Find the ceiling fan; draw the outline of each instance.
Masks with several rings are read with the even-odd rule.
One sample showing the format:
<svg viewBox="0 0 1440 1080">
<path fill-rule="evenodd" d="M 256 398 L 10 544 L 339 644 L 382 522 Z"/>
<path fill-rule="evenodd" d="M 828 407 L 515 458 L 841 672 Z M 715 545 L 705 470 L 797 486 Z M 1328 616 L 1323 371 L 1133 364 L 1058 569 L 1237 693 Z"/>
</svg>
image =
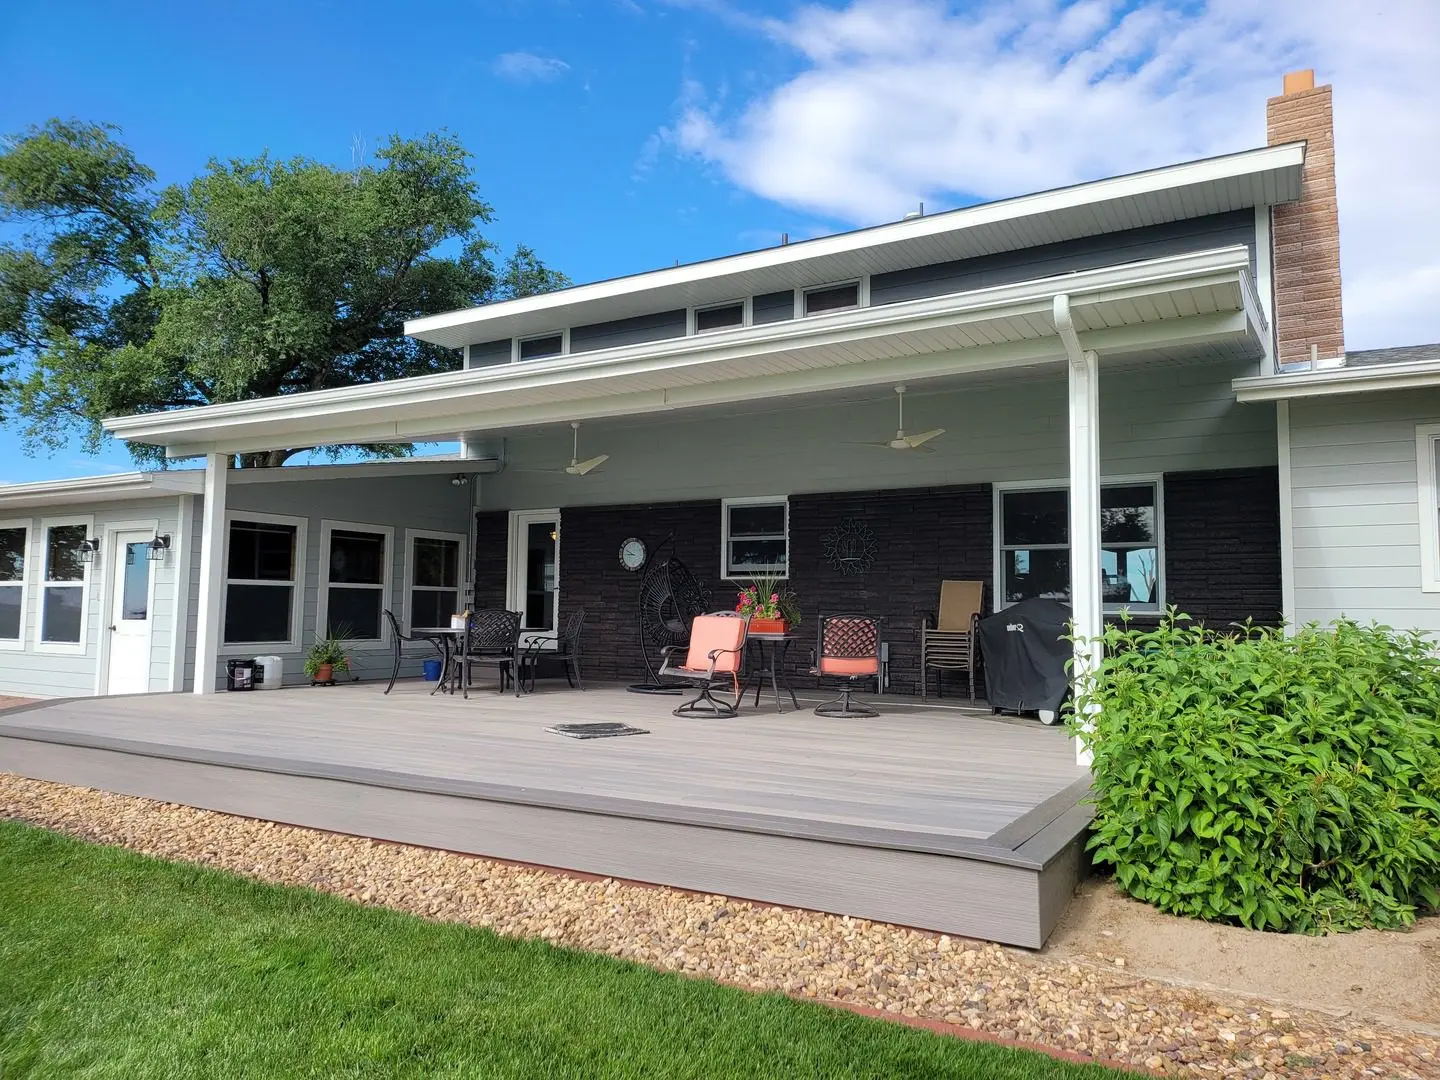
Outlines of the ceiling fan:
<svg viewBox="0 0 1440 1080">
<path fill-rule="evenodd" d="M 920 451 L 933 454 L 934 449 L 923 444 L 945 433 L 945 428 L 938 428 L 919 433 L 907 435 L 904 428 L 903 402 L 907 387 L 899 384 L 895 389 L 899 414 L 897 430 L 893 439 L 883 442 L 864 444 L 887 449 L 905 451 Z"/>
<path fill-rule="evenodd" d="M 572 458 L 570 464 L 563 469 L 565 473 L 572 476 L 584 476 L 608 460 L 609 454 L 602 454 L 582 461 L 578 460 L 578 431 L 581 424 L 577 421 L 572 421 Z"/>
</svg>

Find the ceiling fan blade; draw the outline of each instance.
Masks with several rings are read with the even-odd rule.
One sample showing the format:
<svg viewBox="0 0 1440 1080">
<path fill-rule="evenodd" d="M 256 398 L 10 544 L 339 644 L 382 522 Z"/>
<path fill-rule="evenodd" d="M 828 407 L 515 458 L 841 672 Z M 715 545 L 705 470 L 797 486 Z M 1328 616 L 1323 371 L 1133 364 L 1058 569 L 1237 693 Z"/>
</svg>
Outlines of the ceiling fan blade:
<svg viewBox="0 0 1440 1080">
<path fill-rule="evenodd" d="M 905 436 L 902 441 L 906 442 L 912 448 L 919 448 L 925 443 L 932 439 L 944 434 L 946 429 L 940 428 L 916 434 Z"/>
<path fill-rule="evenodd" d="M 564 470 L 568 475 L 583 476 L 599 466 L 609 459 L 609 454 L 602 454 L 582 462 L 574 462 Z"/>
</svg>

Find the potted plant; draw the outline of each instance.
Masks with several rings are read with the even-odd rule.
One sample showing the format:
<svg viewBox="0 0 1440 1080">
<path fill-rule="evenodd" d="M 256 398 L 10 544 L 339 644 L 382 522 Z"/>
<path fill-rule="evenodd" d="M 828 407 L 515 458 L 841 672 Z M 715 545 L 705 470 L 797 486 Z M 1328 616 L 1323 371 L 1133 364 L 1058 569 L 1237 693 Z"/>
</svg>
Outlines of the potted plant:
<svg viewBox="0 0 1440 1080">
<path fill-rule="evenodd" d="M 750 632 L 755 634 L 774 633 L 784 633 L 801 622 L 798 603 L 794 595 L 780 578 L 767 577 L 754 579 L 737 593 L 736 612 L 750 617 Z"/>
<path fill-rule="evenodd" d="M 344 639 L 336 636 L 318 638 L 308 651 L 304 667 L 305 673 L 311 680 L 312 685 L 334 685 L 335 675 L 349 673 L 349 659 L 346 653 Z"/>
</svg>

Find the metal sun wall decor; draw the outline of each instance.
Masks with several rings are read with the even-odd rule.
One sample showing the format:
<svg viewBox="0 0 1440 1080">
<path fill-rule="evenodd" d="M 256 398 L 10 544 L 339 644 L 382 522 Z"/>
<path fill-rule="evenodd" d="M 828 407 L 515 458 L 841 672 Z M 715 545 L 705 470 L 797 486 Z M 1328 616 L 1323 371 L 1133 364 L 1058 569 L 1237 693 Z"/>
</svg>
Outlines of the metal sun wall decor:
<svg viewBox="0 0 1440 1080">
<path fill-rule="evenodd" d="M 872 568 L 878 544 L 871 530 L 861 519 L 847 517 L 822 538 L 823 557 L 830 568 L 847 575 L 860 575 Z"/>
</svg>

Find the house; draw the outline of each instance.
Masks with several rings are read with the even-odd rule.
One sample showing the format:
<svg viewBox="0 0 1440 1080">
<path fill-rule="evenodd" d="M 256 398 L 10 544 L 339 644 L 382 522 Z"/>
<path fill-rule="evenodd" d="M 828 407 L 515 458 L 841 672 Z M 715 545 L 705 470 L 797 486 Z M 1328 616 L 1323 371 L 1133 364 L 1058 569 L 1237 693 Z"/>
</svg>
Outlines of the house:
<svg viewBox="0 0 1440 1080">
<path fill-rule="evenodd" d="M 1034 594 L 1068 597 L 1082 633 L 1123 608 L 1143 619 L 1173 605 L 1209 623 L 1329 620 L 1341 614 L 1440 631 L 1436 484 L 1440 349 L 1344 354 L 1330 90 L 1298 72 L 1269 104 L 1269 146 L 413 321 L 407 334 L 464 353 L 461 371 L 334 390 L 116 418 L 110 431 L 206 468 L 0 487 L 0 692 L 48 695 L 218 689 L 230 657 L 280 654 L 293 681 L 305 646 L 328 627 L 348 626 L 361 675 L 388 672 L 388 608 L 408 627 L 437 623 L 465 605 L 521 608 L 531 634 L 551 634 L 567 610 L 583 606 L 606 649 L 592 653 L 592 676 L 623 678 L 641 673 L 632 576 L 616 555 L 626 539 L 672 546 L 723 608 L 735 583 L 769 567 L 788 579 L 808 614 L 853 609 L 885 616 L 890 688 L 918 689 L 917 625 L 946 577 L 984 580 L 994 610 Z M 232 454 L 307 444 L 458 439 L 459 459 L 249 470 L 227 469 Z M 862 530 L 878 553 L 865 574 L 845 574 L 824 556 L 840 529 Z M 944 428 L 917 450 L 895 435 Z M 566 463 L 604 454 L 604 465 L 578 475 Z"/>
</svg>

